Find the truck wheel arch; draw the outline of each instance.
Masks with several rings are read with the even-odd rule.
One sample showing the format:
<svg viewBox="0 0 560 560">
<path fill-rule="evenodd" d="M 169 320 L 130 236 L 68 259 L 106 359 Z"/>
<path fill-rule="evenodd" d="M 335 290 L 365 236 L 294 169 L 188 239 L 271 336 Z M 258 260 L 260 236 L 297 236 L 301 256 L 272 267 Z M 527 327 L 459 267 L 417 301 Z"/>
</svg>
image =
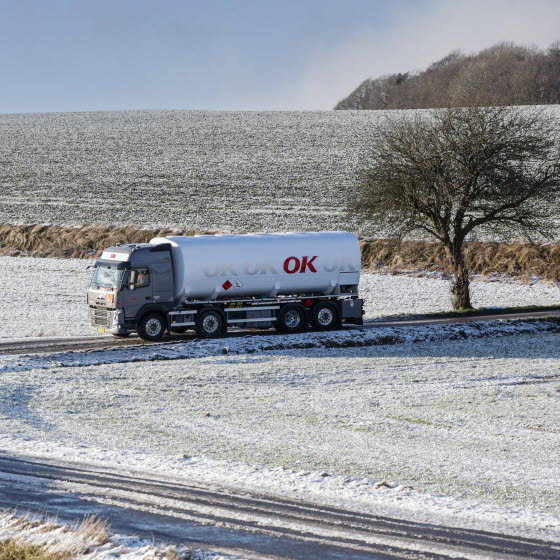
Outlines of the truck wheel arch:
<svg viewBox="0 0 560 560">
<path fill-rule="evenodd" d="M 169 328 L 170 324 L 168 313 L 172 309 L 172 305 L 168 305 L 153 303 L 149 303 L 142 306 L 138 311 L 136 315 L 137 319 L 136 320 L 137 324 L 139 324 L 143 317 L 148 313 L 159 313 L 163 318 L 165 322 L 166 328 Z"/>
</svg>

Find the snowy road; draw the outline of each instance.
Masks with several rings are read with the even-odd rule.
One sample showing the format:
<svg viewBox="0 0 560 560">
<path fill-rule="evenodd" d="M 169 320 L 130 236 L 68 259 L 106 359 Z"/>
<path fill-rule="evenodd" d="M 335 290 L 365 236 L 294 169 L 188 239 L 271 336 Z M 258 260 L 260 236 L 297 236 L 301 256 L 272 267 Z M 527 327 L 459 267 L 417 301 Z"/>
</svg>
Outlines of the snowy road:
<svg viewBox="0 0 560 560">
<path fill-rule="evenodd" d="M 523 559 L 545 559 L 560 558 L 560 544 L 476 530 L 419 523 L 362 513 L 231 488 L 139 473 L 91 468 L 83 464 L 41 460 L 0 454 L 0 506 L 52 513 L 64 520 L 76 519 L 89 512 L 108 518 L 114 530 L 131 532 L 158 540 L 200 546 L 219 552 L 241 555 L 246 558 L 333 559 L 404 559 L 408 558 Z"/>
<path fill-rule="evenodd" d="M 81 350 L 94 350 L 108 348 L 121 348 L 150 344 L 136 337 L 123 340 L 108 336 L 90 337 L 45 337 L 23 340 L 8 340 L 0 342 L 0 355 L 41 353 L 48 352 L 65 352 Z M 467 316 L 447 317 L 418 317 L 410 319 L 378 320 L 366 320 L 363 326 L 345 325 L 343 331 L 354 329 L 364 330 L 388 327 L 406 327 L 467 323 L 475 321 L 494 321 L 498 319 L 536 319 L 546 317 L 560 317 L 560 307 L 530 312 L 510 312 L 496 313 L 485 315 L 475 314 Z M 188 342 L 197 338 L 195 333 L 191 332 L 184 335 L 177 335 L 156 344 L 171 344 L 179 342 Z M 266 330 L 260 331 L 234 330 L 228 334 L 228 337 L 245 337 L 251 334 L 259 334 L 271 335 L 274 331 Z"/>
</svg>

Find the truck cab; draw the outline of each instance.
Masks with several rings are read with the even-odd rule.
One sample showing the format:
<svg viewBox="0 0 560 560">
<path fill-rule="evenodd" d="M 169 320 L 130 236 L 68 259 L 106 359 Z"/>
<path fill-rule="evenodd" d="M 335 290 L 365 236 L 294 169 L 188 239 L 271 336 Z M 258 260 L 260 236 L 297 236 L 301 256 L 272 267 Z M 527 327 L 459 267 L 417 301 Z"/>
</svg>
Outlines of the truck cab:
<svg viewBox="0 0 560 560">
<path fill-rule="evenodd" d="M 167 314 L 174 306 L 173 264 L 169 244 L 154 245 L 145 243 L 137 244 L 115 245 L 104 250 L 100 258 L 95 261 L 95 268 L 89 287 L 87 297 L 90 324 L 99 332 L 112 334 L 118 337 L 125 337 L 134 332 L 156 338 L 167 328 Z"/>
</svg>

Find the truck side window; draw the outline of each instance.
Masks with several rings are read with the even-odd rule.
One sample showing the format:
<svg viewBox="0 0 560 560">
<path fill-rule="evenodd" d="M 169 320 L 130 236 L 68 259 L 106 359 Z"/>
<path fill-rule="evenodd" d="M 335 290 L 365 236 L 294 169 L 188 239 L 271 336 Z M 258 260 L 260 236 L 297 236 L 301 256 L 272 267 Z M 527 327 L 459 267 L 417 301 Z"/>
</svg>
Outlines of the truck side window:
<svg viewBox="0 0 560 560">
<path fill-rule="evenodd" d="M 150 279 L 149 268 L 140 268 L 138 269 L 137 270 L 137 278 L 135 286 L 138 288 L 148 286 L 150 282 Z"/>
</svg>

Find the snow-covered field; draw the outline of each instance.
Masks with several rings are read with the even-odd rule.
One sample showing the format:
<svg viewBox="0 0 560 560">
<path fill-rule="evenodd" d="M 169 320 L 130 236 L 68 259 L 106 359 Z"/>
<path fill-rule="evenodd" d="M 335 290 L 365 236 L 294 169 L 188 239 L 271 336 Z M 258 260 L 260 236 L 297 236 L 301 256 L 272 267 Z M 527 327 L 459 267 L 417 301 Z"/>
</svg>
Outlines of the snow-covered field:
<svg viewBox="0 0 560 560">
<path fill-rule="evenodd" d="M 0 222 L 59 223 L 107 222 L 116 224 L 193 226 L 228 231 L 278 231 L 294 229 L 345 229 L 349 227 L 343 211 L 348 187 L 355 183 L 358 161 L 376 124 L 383 115 L 380 111 L 264 112 L 160 111 L 110 111 L 104 112 L 0 115 L 0 159 L 6 162 L 0 181 Z"/>
<path fill-rule="evenodd" d="M 2 288 L 2 300 L 0 304 L 0 339 L 42 336 L 85 336 L 94 334 L 87 324 L 85 296 L 92 271 L 87 269 L 91 261 L 76 259 L 53 259 L 0 257 L 0 284 Z M 366 301 L 366 317 L 371 318 L 396 315 L 449 311 L 452 306 L 448 280 L 419 278 L 364 273 L 360 287 L 361 295 Z M 560 305 L 560 287 L 541 283 L 531 285 L 493 282 L 475 282 L 472 287 L 473 293 L 473 304 L 477 307 L 493 307 L 539 305 Z"/>
<path fill-rule="evenodd" d="M 560 467 L 555 450 L 560 448 L 558 395 L 560 391 L 560 336 L 558 332 L 515 336 L 357 348 L 272 350 L 236 355 L 215 355 L 184 360 L 64 367 L 0 373 L 0 447 L 6 450 L 91 461 L 261 489 L 335 503 L 344 503 L 356 509 L 397 514 L 418 520 L 448 522 L 490 529 L 492 523 L 502 523 L 526 536 L 537 530 L 560 531 Z"/>
<path fill-rule="evenodd" d="M 0 222 L 73 224 L 99 222 L 123 225 L 193 227 L 223 231 L 268 231 L 341 229 L 360 230 L 344 210 L 350 188 L 356 184 L 361 161 L 368 148 L 368 140 L 388 113 L 381 111 L 256 112 L 194 111 L 108 111 L 98 112 L 0 115 L 0 159 L 3 163 L 0 181 Z M 546 110 L 557 115 L 559 107 L 549 106 Z"/>
</svg>

